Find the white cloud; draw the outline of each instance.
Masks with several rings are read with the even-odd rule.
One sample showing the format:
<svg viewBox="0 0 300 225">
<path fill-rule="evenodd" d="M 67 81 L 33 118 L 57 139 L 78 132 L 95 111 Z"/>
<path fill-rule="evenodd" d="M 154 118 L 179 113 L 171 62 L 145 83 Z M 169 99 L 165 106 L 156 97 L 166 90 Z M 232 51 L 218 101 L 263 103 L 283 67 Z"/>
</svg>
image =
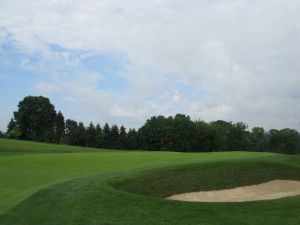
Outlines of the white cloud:
<svg viewBox="0 0 300 225">
<path fill-rule="evenodd" d="M 53 84 L 49 84 L 45 82 L 39 82 L 36 86 L 36 90 L 39 94 L 48 96 L 47 95 L 51 94 L 60 90 L 60 87 L 56 85 Z"/>
<path fill-rule="evenodd" d="M 181 101 L 182 100 L 182 96 L 180 94 L 177 90 L 175 90 L 173 95 L 172 100 L 173 103 L 177 103 Z"/>
<path fill-rule="evenodd" d="M 46 63 L 52 62 L 57 79 L 53 83 L 69 90 L 69 96 L 88 108 L 90 117 L 95 117 L 100 113 L 105 119 L 114 120 L 117 116 L 145 118 L 151 113 L 169 114 L 183 112 L 208 120 L 216 119 L 241 120 L 253 125 L 260 124 L 269 127 L 298 127 L 300 104 L 300 75 L 300 44 L 300 1 L 294 0 L 284 1 L 280 0 L 254 1 L 241 0 L 219 1 L 172 1 L 168 0 L 142 1 L 127 0 L 105 1 L 39 1 L 29 0 L 24 4 L 17 0 L 3 0 L 0 4 L 0 27 L 6 28 L 0 32 L 0 41 L 9 34 L 11 38 L 22 50 L 32 52 L 41 51 Z M 70 85 L 59 84 L 60 74 L 64 67 L 75 68 L 82 73 L 87 73 L 80 63 L 80 59 L 73 56 L 71 51 L 86 51 L 81 57 L 98 52 L 116 54 L 123 54 L 128 57 L 130 68 L 124 76 L 130 83 L 129 90 L 117 96 L 102 92 L 93 84 L 99 82 L 100 75 L 94 75 L 95 80 L 85 79 L 88 75 L 78 78 L 78 73 Z M 186 84 L 194 88 L 206 91 L 209 95 L 191 99 L 180 91 L 174 93 L 176 83 L 168 74 L 175 74 Z M 48 48 L 48 44 L 55 44 L 66 49 L 64 53 L 58 53 Z M 56 88 L 45 84 L 40 88 L 51 92 Z M 31 69 L 45 68 L 44 64 L 38 66 L 33 64 Z M 98 101 L 106 107 L 96 106 L 93 101 Z M 127 102 L 122 95 L 127 95 Z"/>
</svg>

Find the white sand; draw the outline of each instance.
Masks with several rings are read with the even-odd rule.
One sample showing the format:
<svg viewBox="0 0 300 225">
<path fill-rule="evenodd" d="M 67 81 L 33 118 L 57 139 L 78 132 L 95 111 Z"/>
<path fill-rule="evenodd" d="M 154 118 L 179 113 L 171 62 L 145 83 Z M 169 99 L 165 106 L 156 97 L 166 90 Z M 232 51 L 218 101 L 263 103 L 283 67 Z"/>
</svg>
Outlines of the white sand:
<svg viewBox="0 0 300 225">
<path fill-rule="evenodd" d="M 213 191 L 204 191 L 187 193 L 172 195 L 166 199 L 176 200 L 196 202 L 236 202 L 251 201 L 262 200 L 275 199 L 292 196 L 300 195 L 300 181 L 284 180 L 273 180 L 268 182 L 260 184 L 248 186 L 239 187 L 230 189 L 217 190 Z"/>
</svg>

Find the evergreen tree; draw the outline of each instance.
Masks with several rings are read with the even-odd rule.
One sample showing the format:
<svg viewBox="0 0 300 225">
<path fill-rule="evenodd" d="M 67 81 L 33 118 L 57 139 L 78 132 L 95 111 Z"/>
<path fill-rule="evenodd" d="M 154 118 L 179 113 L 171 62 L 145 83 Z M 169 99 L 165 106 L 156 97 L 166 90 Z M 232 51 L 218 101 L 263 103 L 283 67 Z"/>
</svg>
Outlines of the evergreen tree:
<svg viewBox="0 0 300 225">
<path fill-rule="evenodd" d="M 117 125 L 112 125 L 110 132 L 110 138 L 111 148 L 115 149 L 119 149 L 120 148 L 119 135 L 119 129 Z"/>
<path fill-rule="evenodd" d="M 101 148 L 103 147 L 103 132 L 101 126 L 100 127 L 99 122 L 96 126 L 95 131 L 96 129 L 96 147 Z"/>
<path fill-rule="evenodd" d="M 73 145 L 77 145 L 77 141 L 76 132 L 78 125 L 79 124 L 75 121 L 70 119 L 67 119 L 66 122 L 66 128 L 65 143 L 68 144 Z"/>
<path fill-rule="evenodd" d="M 79 121 L 78 126 L 75 131 L 75 133 L 76 141 L 77 145 L 82 146 L 86 146 L 87 140 L 86 132 L 86 128 L 85 128 L 83 123 Z"/>
<path fill-rule="evenodd" d="M 104 127 L 103 128 L 103 147 L 106 148 L 111 148 L 112 145 L 111 140 L 110 131 L 111 131 L 109 126 L 108 123 L 105 123 Z"/>
<path fill-rule="evenodd" d="M 120 133 L 119 138 L 120 148 L 123 149 L 127 149 L 128 147 L 128 143 L 126 129 L 123 125 L 120 128 Z"/>
<path fill-rule="evenodd" d="M 97 145 L 97 136 L 96 129 L 92 122 L 91 122 L 86 130 L 87 146 L 94 147 L 98 146 Z"/>
<path fill-rule="evenodd" d="M 63 114 L 59 111 L 56 117 L 55 128 L 55 142 L 57 143 L 61 143 L 63 138 L 65 134 L 65 122 Z"/>
</svg>

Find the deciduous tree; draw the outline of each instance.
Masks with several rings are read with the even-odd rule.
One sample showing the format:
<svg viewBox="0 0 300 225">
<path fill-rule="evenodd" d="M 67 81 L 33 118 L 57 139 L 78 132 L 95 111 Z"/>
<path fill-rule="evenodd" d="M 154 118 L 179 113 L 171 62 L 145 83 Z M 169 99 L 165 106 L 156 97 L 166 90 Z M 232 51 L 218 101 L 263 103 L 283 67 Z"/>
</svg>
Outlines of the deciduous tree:
<svg viewBox="0 0 300 225">
<path fill-rule="evenodd" d="M 45 97 L 41 96 L 28 96 L 18 103 L 18 111 L 14 112 L 14 117 L 16 121 L 17 127 L 21 130 L 23 139 L 37 140 L 40 141 L 53 142 L 54 138 L 54 133 L 56 116 L 56 112 L 53 104 L 51 104 L 49 99 Z"/>
</svg>

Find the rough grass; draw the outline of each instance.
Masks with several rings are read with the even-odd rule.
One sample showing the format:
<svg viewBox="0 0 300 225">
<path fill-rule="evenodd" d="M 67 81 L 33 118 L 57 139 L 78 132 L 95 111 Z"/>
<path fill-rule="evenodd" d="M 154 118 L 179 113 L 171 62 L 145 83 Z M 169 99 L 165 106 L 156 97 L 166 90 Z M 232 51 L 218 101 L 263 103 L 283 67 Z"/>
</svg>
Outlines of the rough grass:
<svg viewBox="0 0 300 225">
<path fill-rule="evenodd" d="M 223 162 L 216 162 L 195 164 L 168 168 L 164 168 L 147 171 L 111 181 L 110 182 L 111 185 L 118 189 L 134 193 L 159 197 L 167 197 L 175 194 L 198 191 L 205 191 L 212 190 L 227 189 L 241 186 L 252 185 L 261 183 L 276 179 L 283 179 L 300 180 L 300 168 L 280 163 L 261 161 L 242 161 L 227 161 Z"/>
<path fill-rule="evenodd" d="M 0 217 L 0 224 L 11 225 L 35 225 L 39 224 L 46 225 L 154 225 L 235 225 L 298 225 L 300 221 L 300 197 L 295 197 L 269 201 L 264 201 L 237 203 L 192 203 L 176 201 L 171 201 L 153 197 L 133 194 L 116 190 L 104 183 L 108 176 L 98 175 L 96 176 L 83 178 L 59 184 L 43 190 L 39 191 L 7 213 Z"/>
<path fill-rule="evenodd" d="M 48 144 L 6 140 L 0 138 L 0 152 L 6 152 L 0 156 L 0 225 L 7 225 L 138 225 L 199 225 L 217 225 L 221 224 L 240 225 L 252 225 L 256 224 L 273 225 L 295 225 L 300 224 L 300 197 L 294 197 L 277 200 L 234 204 L 230 203 L 188 203 L 176 201 L 170 201 L 155 197 L 135 194 L 116 189 L 107 183 L 112 178 L 123 176 L 137 176 L 136 171 L 144 171 L 156 168 L 176 168 L 177 165 L 194 163 L 207 165 L 223 161 L 239 161 L 241 166 L 246 162 L 268 161 L 296 167 L 300 167 L 300 157 L 268 153 L 238 152 L 200 153 L 149 152 L 113 151 L 94 150 L 86 148 L 80 148 L 69 146 L 60 146 Z"/>
</svg>

